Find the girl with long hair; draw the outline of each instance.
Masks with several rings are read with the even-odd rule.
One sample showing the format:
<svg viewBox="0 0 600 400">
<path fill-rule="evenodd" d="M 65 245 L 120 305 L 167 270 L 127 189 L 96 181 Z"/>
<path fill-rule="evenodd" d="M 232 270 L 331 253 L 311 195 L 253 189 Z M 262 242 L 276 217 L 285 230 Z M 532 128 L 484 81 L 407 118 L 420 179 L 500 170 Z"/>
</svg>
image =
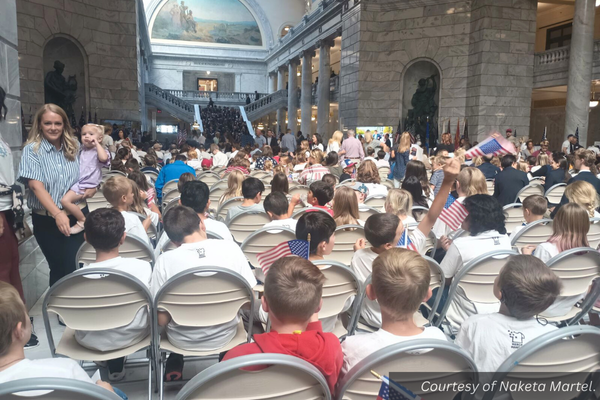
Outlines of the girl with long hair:
<svg viewBox="0 0 600 400">
<path fill-rule="evenodd" d="M 359 219 L 359 215 L 358 200 L 352 188 L 346 187 L 340 187 L 335 192 L 333 200 L 333 205 L 334 219 L 338 227 L 344 225 L 352 224 L 355 225 L 364 225 L 364 222 Z"/>
<path fill-rule="evenodd" d="M 271 182 L 271 193 L 276 192 L 281 192 L 287 195 L 289 192 L 289 182 L 287 177 L 284 173 L 278 172 L 279 173 L 275 173 Z"/>
<path fill-rule="evenodd" d="M 404 225 L 411 224 L 416 224 L 417 222 L 412 214 L 413 201 L 412 196 L 407 190 L 401 189 L 389 189 L 384 206 L 385 212 L 398 216 Z"/>
<path fill-rule="evenodd" d="M 228 188 L 225 192 L 221 197 L 219 201 L 219 205 L 223 204 L 226 201 L 232 198 L 242 196 L 242 184 L 246 176 L 242 172 L 235 170 L 229 174 L 227 182 L 228 184 Z"/>
<path fill-rule="evenodd" d="M 398 145 L 394 147 L 391 153 L 390 159 L 395 160 L 393 171 L 394 185 L 396 188 L 400 187 L 400 183 L 405 177 L 406 172 L 409 161 L 410 150 L 411 144 L 411 137 L 409 132 L 404 132 L 401 137 Z"/>
<path fill-rule="evenodd" d="M 154 187 L 150 186 L 147 179 L 143 173 L 139 171 L 132 171 L 128 176 L 129 179 L 136 183 L 140 190 L 140 194 L 142 198 L 145 202 L 150 210 L 156 213 L 160 216 L 161 214 L 156 204 L 156 193 Z"/>
<path fill-rule="evenodd" d="M 330 140 L 329 140 L 326 152 L 328 153 L 333 152 L 337 153 L 340 151 L 341 145 L 343 138 L 343 133 L 338 130 L 333 133 L 333 134 Z"/>
<path fill-rule="evenodd" d="M 405 179 L 413 176 L 417 178 L 421 184 L 424 196 L 429 200 L 431 196 L 431 188 L 429 184 L 429 180 L 427 174 L 427 170 L 424 163 L 416 160 L 412 160 L 407 163 L 406 168 Z"/>
</svg>

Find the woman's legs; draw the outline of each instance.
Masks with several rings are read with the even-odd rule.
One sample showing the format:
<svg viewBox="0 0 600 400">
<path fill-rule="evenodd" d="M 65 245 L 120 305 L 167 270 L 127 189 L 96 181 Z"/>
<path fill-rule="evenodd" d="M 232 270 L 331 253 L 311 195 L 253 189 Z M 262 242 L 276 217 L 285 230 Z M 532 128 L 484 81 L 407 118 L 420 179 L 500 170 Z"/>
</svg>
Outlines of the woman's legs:
<svg viewBox="0 0 600 400">
<path fill-rule="evenodd" d="M 0 280 L 8 283 L 15 287 L 24 303 L 25 301 L 19 269 L 19 261 L 18 242 L 13 230 L 12 224 L 9 224 L 6 215 L 9 211 L 2 211 L 0 214 L 0 222 L 3 226 L 3 233 L 0 237 L 0 249 L 2 249 L 0 259 Z"/>
</svg>

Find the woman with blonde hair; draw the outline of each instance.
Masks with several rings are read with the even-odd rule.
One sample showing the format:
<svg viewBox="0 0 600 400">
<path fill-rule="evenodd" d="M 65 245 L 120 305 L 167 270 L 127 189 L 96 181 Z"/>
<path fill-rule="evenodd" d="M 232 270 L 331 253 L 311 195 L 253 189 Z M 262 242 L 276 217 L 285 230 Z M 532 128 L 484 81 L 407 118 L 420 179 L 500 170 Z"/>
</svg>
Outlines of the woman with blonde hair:
<svg viewBox="0 0 600 400">
<path fill-rule="evenodd" d="M 544 153 L 541 153 L 537 155 L 536 165 L 531 168 L 531 172 L 533 173 L 540 169 L 544 166 L 546 166 L 550 164 L 550 159 L 548 155 Z"/>
<path fill-rule="evenodd" d="M 229 173 L 227 182 L 228 184 L 228 188 L 225 192 L 221 197 L 219 201 L 219 206 L 229 199 L 236 197 L 242 196 L 242 184 L 245 178 L 244 174 L 238 170 L 234 170 Z"/>
<path fill-rule="evenodd" d="M 391 153 L 390 158 L 395 160 L 393 171 L 394 185 L 396 188 L 400 188 L 400 183 L 404 178 L 406 171 L 406 167 L 409 161 L 409 157 L 411 145 L 411 137 L 409 132 L 404 132 L 401 137 L 397 146 L 395 146 Z"/>
<path fill-rule="evenodd" d="M 197 150 L 195 149 L 191 149 L 193 150 L 188 151 L 187 155 L 188 159 L 187 158 L 186 164 L 196 170 L 201 170 L 202 168 L 202 164 L 200 159 L 199 161 L 199 155 Z"/>
<path fill-rule="evenodd" d="M 358 200 L 354 190 L 352 188 L 343 186 L 337 189 L 333 199 L 333 207 L 334 219 L 338 227 L 344 225 L 352 224 L 355 225 L 364 225 L 363 221 L 359 220 L 359 215 Z"/>
<path fill-rule="evenodd" d="M 369 196 L 376 195 L 381 195 L 386 196 L 388 193 L 388 188 L 380 183 L 381 181 L 378 170 L 375 163 L 371 160 L 367 160 L 362 162 L 357 171 L 357 181 L 364 184 L 368 188 L 369 192 Z"/>
<path fill-rule="evenodd" d="M 409 192 L 403 189 L 389 189 L 384 206 L 385 212 L 398 216 L 404 225 L 411 224 L 415 224 L 418 222 L 413 218 L 412 213 L 413 201 L 412 196 Z"/>
<path fill-rule="evenodd" d="M 331 151 L 338 153 L 340 150 L 343 137 L 343 133 L 338 130 L 333 133 L 333 134 L 330 140 L 329 140 L 327 149 L 326 153 L 333 152 Z"/>
<path fill-rule="evenodd" d="M 599 204 L 599 200 L 598 195 L 593 185 L 585 181 L 574 181 L 567 186 L 564 193 L 570 203 L 575 203 L 581 205 L 588 213 L 590 218 L 599 218 L 600 214 L 596 210 Z"/>
</svg>

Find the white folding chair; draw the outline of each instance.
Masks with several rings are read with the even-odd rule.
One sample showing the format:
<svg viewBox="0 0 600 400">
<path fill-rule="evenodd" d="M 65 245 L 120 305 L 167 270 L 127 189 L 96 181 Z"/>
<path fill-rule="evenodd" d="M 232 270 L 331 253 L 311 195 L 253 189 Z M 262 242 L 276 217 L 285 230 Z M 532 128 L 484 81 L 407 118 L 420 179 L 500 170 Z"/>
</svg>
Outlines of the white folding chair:
<svg viewBox="0 0 600 400">
<path fill-rule="evenodd" d="M 178 179 L 174 179 L 169 181 L 163 186 L 162 191 L 163 196 L 170 191 L 176 189 L 178 189 Z"/>
<path fill-rule="evenodd" d="M 553 235 L 552 220 L 546 219 L 535 221 L 529 224 L 515 234 L 511 240 L 511 245 L 519 250 L 528 245 L 538 245 L 547 241 Z"/>
<path fill-rule="evenodd" d="M 487 179 L 486 182 L 486 184 L 489 195 L 493 195 L 494 191 L 494 179 Z"/>
<path fill-rule="evenodd" d="M 590 218 L 590 228 L 588 232 L 587 239 L 588 237 L 589 246 L 594 249 L 598 249 L 600 245 L 600 218 Z"/>
<path fill-rule="evenodd" d="M 422 221 L 429 210 L 427 207 L 419 206 L 413 206 L 411 210 L 413 218 L 418 222 Z"/>
<path fill-rule="evenodd" d="M 483 400 L 493 400 L 498 390 L 502 381 L 509 385 L 517 383 L 516 387 L 524 387 L 535 383 L 539 388 L 543 386 L 547 389 L 539 391 L 517 390 L 508 392 L 508 397 L 517 400 L 527 400 L 593 398 L 593 390 L 582 393 L 580 385 L 587 381 L 594 390 L 598 387 L 597 378 L 592 381 L 587 377 L 600 366 L 600 329 L 590 326 L 571 326 L 556 330 L 538 337 L 517 350 L 506 360 L 502 363 L 492 378 L 492 382 L 498 382 L 498 385 L 491 385 L 491 390 L 484 392 Z M 551 390 L 552 384 L 561 383 L 559 392 Z M 579 397 L 584 394 L 588 396 Z"/>
<path fill-rule="evenodd" d="M 434 231 L 430 231 L 426 238 L 425 247 L 422 255 L 424 256 L 430 250 L 430 257 L 434 258 L 437 248 L 437 238 L 433 232 Z M 413 232 L 418 226 L 418 224 L 407 224 L 404 228 L 409 230 L 409 238 L 414 236 Z"/>
<path fill-rule="evenodd" d="M 335 231 L 335 244 L 331 254 L 325 257 L 328 260 L 332 260 L 337 261 L 345 265 L 349 266 L 354 254 L 354 243 L 360 238 L 365 238 L 364 228 L 359 225 L 344 225 L 338 227 Z M 366 247 L 370 246 L 367 241 Z"/>
<path fill-rule="evenodd" d="M 393 189 L 395 188 L 393 180 L 385 179 L 382 178 L 381 180 L 381 184 L 385 186 L 389 189 Z"/>
<path fill-rule="evenodd" d="M 240 399 L 240 390 L 242 387 L 247 398 L 281 400 L 314 399 L 330 400 L 331 396 L 327 382 L 319 370 L 311 364 L 297 357 L 287 355 L 266 353 L 242 356 L 213 365 L 203 371 L 190 380 L 179 392 L 176 399 L 181 400 L 211 399 L 232 400 Z M 254 366 L 268 366 L 264 369 L 249 371 L 243 369 Z"/>
<path fill-rule="evenodd" d="M 265 212 L 247 211 L 237 215 L 229 221 L 228 227 L 235 241 L 240 244 L 252 233 L 262 228 L 267 223 L 271 221 L 267 213 Z"/>
<path fill-rule="evenodd" d="M 28 399 L 51 400 L 121 400 L 121 397 L 95 384 L 72 379 L 58 378 L 28 378 L 8 382 L 0 385 L 0 398 L 4 400 L 19 400 Z"/>
<path fill-rule="evenodd" d="M 169 210 L 179 205 L 180 197 L 181 196 L 179 196 L 169 200 L 169 201 L 163 208 L 162 212 L 163 216 L 167 214 Z"/>
<path fill-rule="evenodd" d="M 389 175 L 391 171 L 390 167 L 383 166 L 378 168 L 378 172 L 380 177 L 380 179 L 382 182 L 382 184 L 384 180 L 387 180 L 387 178 Z"/>
<path fill-rule="evenodd" d="M 366 222 L 366 221 L 370 216 L 381 213 L 381 211 L 382 210 L 371 207 L 362 205 L 359 205 L 359 219 Z"/>
<path fill-rule="evenodd" d="M 222 196 L 224 195 L 228 188 L 227 183 L 227 181 L 220 181 L 216 183 L 210 188 L 209 195 L 209 199 L 211 200 L 211 204 L 215 204 L 214 205 L 218 204 Z"/>
<path fill-rule="evenodd" d="M 371 375 L 372 370 L 383 376 L 389 376 L 395 374 L 402 374 L 403 379 L 400 383 L 417 395 L 428 400 L 453 400 L 458 393 L 457 389 L 446 391 L 442 389 L 442 384 L 450 382 L 476 384 L 480 378 L 476 365 L 468 354 L 453 343 L 441 340 L 416 339 L 388 346 L 370 355 L 361 361 L 350 370 L 338 384 L 337 400 L 372 400 L 377 397 L 381 386 L 381 380 Z M 423 382 L 430 381 L 432 387 L 439 387 L 438 391 L 424 391 Z"/>
<path fill-rule="evenodd" d="M 516 227 L 521 226 L 525 221 L 523 215 L 522 203 L 513 203 L 507 205 L 503 207 L 503 212 L 505 216 L 505 226 L 506 230 L 509 235 L 513 232 Z"/>
<path fill-rule="evenodd" d="M 161 249 L 161 253 L 177 248 L 174 243 L 170 240 L 167 240 L 163 245 Z M 224 240 L 221 236 L 213 232 L 207 230 L 206 232 L 207 236 L 208 239 L 223 240 Z"/>
<path fill-rule="evenodd" d="M 226 167 L 213 167 L 209 170 L 212 172 L 219 175 L 224 171 L 226 170 Z"/>
<path fill-rule="evenodd" d="M 240 247 L 242 251 L 247 258 L 250 264 L 255 267 L 255 274 L 258 280 L 264 282 L 264 275 L 256 257 L 259 254 L 269 250 L 284 242 L 296 239 L 295 232 L 288 228 L 279 227 L 275 228 L 262 228 L 251 234 L 243 241 Z"/>
<path fill-rule="evenodd" d="M 308 212 L 322 212 L 327 214 L 330 215 L 326 210 L 320 208 L 312 207 L 306 207 L 294 212 L 292 215 L 292 218 L 297 220 L 304 214 Z"/>
<path fill-rule="evenodd" d="M 144 240 L 132 235 L 130 235 L 125 238 L 124 244 L 119 247 L 119 256 L 125 258 L 134 258 L 149 262 L 153 266 L 155 261 L 154 256 L 154 251 Z M 80 247 L 76 255 L 76 264 L 75 268 L 78 269 L 80 264 L 88 265 L 96 262 L 96 251 L 89 243 L 84 242 Z"/>
<path fill-rule="evenodd" d="M 44 298 L 42 311 L 47 338 L 52 356 L 62 355 L 76 360 L 105 361 L 127 356 L 146 348 L 148 367 L 148 396 L 151 400 L 152 390 L 152 373 L 153 353 L 151 328 L 153 315 L 149 310 L 152 306 L 152 296 L 146 286 L 135 277 L 125 272 L 107 268 L 90 268 L 73 272 L 52 285 Z M 79 344 L 75 337 L 76 331 L 105 331 L 125 327 L 133 322 L 141 310 L 147 310 L 148 326 L 148 334 L 143 340 L 126 348 L 110 351 L 91 350 Z M 66 325 L 65 330 L 56 346 L 49 318 L 49 312 L 58 315 Z"/>
<path fill-rule="evenodd" d="M 352 186 L 356 183 L 356 179 L 347 179 L 337 185 L 336 188 L 346 186 Z"/>
<path fill-rule="evenodd" d="M 180 198 L 181 194 L 177 188 L 167 191 L 163 191 L 163 196 L 161 200 L 161 206 L 163 210 L 169 203 L 175 199 L 176 199 Z"/>
<path fill-rule="evenodd" d="M 517 194 L 515 199 L 513 203 L 521 202 L 521 204 L 524 200 L 524 199 L 532 195 L 537 195 L 544 196 L 544 189 L 542 185 L 536 184 L 531 184 L 530 182 L 530 184 L 521 189 Z"/>
<path fill-rule="evenodd" d="M 91 212 L 98 209 L 103 208 L 109 208 L 113 206 L 107 201 L 107 200 L 104 195 L 103 196 L 102 190 L 97 190 L 94 196 L 86 200 L 88 209 Z"/>
<path fill-rule="evenodd" d="M 307 196 L 307 195 L 309 191 L 309 187 L 304 185 L 297 185 L 293 187 L 290 186 L 288 193 L 291 196 L 298 194 L 302 197 L 303 196 Z"/>
<path fill-rule="evenodd" d="M 156 181 L 158 177 L 158 173 L 155 173 L 157 172 L 146 170 L 148 171 L 142 171 L 142 172 L 151 185 L 154 186 Z"/>
<path fill-rule="evenodd" d="M 366 198 L 363 205 L 373 208 L 379 209 L 383 209 L 386 200 L 386 196 L 382 195 L 371 195 Z"/>
<path fill-rule="evenodd" d="M 271 185 L 269 184 L 265 184 L 264 186 L 265 188 L 263 192 L 262 193 L 262 198 L 261 202 L 264 202 L 264 198 L 269 194 L 271 193 Z"/>
<path fill-rule="evenodd" d="M 240 205 L 243 200 L 243 196 L 238 196 L 240 197 L 235 197 L 227 200 L 217 207 L 216 218 L 220 221 L 224 221 L 227 215 L 229 208 L 239 205 Z"/>
<path fill-rule="evenodd" d="M 546 191 L 544 195 L 546 199 L 547 199 L 549 204 L 560 204 L 563 195 L 567 185 L 565 183 L 561 183 L 555 185 L 551 187 Z"/>
<path fill-rule="evenodd" d="M 205 171 L 197 175 L 197 176 L 196 180 L 204 182 L 209 188 L 214 184 L 220 181 L 221 179 L 219 175 L 213 172 L 209 171 Z"/>
</svg>

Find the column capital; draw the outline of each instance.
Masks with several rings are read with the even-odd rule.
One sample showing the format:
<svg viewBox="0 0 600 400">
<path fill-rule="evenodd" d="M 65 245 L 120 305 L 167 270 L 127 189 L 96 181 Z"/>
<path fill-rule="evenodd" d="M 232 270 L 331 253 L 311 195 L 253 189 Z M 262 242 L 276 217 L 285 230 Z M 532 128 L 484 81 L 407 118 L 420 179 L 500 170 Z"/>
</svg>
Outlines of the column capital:
<svg viewBox="0 0 600 400">
<path fill-rule="evenodd" d="M 299 61 L 300 60 L 296 57 L 292 57 L 286 61 L 285 66 L 288 67 L 291 65 L 298 65 Z"/>
<path fill-rule="evenodd" d="M 334 45 L 334 40 L 330 38 L 325 38 L 327 39 L 319 39 L 316 43 L 316 47 L 320 49 L 320 48 L 327 47 L 333 47 Z"/>
<path fill-rule="evenodd" d="M 305 57 L 305 56 L 310 57 L 315 57 L 316 55 L 316 53 L 314 49 L 310 48 L 308 49 L 302 50 L 299 55 L 299 56 L 301 59 Z"/>
</svg>

